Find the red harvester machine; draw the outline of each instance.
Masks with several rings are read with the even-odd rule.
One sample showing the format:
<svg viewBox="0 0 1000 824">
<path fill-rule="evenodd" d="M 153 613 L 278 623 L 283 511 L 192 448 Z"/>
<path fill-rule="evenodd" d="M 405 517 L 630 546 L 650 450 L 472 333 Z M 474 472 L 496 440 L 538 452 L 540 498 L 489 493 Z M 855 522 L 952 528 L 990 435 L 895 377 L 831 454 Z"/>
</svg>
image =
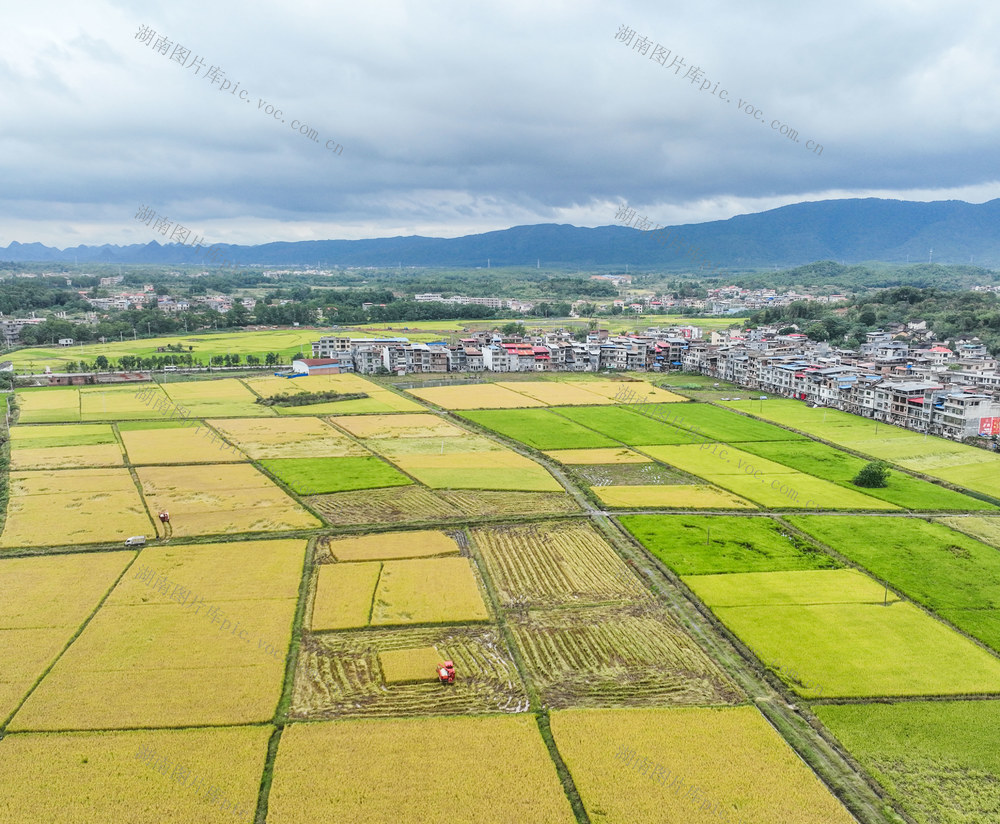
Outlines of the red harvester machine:
<svg viewBox="0 0 1000 824">
<path fill-rule="evenodd" d="M 440 682 L 444 684 L 453 684 L 456 676 L 455 668 L 453 662 L 449 660 L 439 665 L 437 671 Z"/>
</svg>

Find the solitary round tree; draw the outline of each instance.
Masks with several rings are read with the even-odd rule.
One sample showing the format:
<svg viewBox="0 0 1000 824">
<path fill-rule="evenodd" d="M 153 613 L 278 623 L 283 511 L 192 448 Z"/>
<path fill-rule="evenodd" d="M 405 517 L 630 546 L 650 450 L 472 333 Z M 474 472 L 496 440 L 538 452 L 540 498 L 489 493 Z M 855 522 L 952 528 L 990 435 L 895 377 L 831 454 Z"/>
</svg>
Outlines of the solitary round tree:
<svg viewBox="0 0 1000 824">
<path fill-rule="evenodd" d="M 878 460 L 867 464 L 852 481 L 857 486 L 868 488 L 883 488 L 888 486 L 889 466 L 885 461 Z"/>
</svg>

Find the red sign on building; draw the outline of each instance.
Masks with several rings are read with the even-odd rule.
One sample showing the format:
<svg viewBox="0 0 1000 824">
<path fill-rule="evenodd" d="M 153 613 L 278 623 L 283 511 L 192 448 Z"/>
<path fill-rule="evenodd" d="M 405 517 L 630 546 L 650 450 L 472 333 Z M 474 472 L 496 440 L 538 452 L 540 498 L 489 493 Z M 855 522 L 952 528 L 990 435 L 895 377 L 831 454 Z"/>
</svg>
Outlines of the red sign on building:
<svg viewBox="0 0 1000 824">
<path fill-rule="evenodd" d="M 1000 417 L 984 417 L 980 419 L 979 436 L 985 436 L 1000 435 Z"/>
</svg>

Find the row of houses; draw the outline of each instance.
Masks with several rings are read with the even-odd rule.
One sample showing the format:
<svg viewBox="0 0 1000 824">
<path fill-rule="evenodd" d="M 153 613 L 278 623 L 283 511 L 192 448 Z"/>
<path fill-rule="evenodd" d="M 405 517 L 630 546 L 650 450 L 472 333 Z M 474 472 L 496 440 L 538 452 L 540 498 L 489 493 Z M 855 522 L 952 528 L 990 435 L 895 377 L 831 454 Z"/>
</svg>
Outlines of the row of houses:
<svg viewBox="0 0 1000 824">
<path fill-rule="evenodd" d="M 520 338 L 505 338 L 497 333 L 481 333 L 455 342 L 416 343 L 402 337 L 376 339 L 339 336 L 324 337 L 312 344 L 312 361 L 323 361 L 323 370 L 354 371 L 364 374 L 382 373 L 513 372 L 627 370 L 641 371 L 677 369 L 681 367 L 681 356 L 694 333 L 700 336 L 700 331 L 692 326 L 664 333 L 660 330 L 647 334 L 611 336 L 606 330 L 590 332 L 584 341 L 575 340 L 568 332 L 561 331 Z"/>
<path fill-rule="evenodd" d="M 682 355 L 683 368 L 773 396 L 796 398 L 812 405 L 836 409 L 921 432 L 962 440 L 967 437 L 1000 435 L 1000 375 L 997 363 L 977 340 L 956 344 L 957 351 L 941 345 L 911 350 L 885 339 L 884 333 L 872 333 L 860 350 L 839 349 L 809 341 L 801 335 L 767 336 L 759 331 L 743 341 L 695 343 Z"/>
</svg>

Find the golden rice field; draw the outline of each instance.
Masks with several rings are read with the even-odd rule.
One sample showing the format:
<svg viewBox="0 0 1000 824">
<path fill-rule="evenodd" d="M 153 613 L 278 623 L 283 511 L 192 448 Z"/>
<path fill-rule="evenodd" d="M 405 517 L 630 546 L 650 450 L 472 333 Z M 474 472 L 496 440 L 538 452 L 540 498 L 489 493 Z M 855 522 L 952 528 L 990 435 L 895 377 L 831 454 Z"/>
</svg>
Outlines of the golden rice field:
<svg viewBox="0 0 1000 824">
<path fill-rule="evenodd" d="M 419 530 L 415 531 L 382 533 L 357 537 L 322 539 L 320 543 L 324 551 L 337 561 L 358 561 L 399 559 L 453 555 L 459 555 L 459 548 L 454 539 L 444 532 L 435 530 Z"/>
<path fill-rule="evenodd" d="M 460 437 L 425 438 L 421 437 L 398 438 L 384 437 L 369 438 L 365 442 L 365 446 L 390 460 L 403 459 L 416 455 L 446 456 L 450 455 L 465 456 L 475 453 L 480 455 L 480 460 L 489 460 L 498 455 L 511 453 L 506 447 L 486 437 L 466 432 L 462 432 Z M 457 460 L 470 460 L 460 456 Z M 488 456 L 480 453 L 494 453 Z"/>
<path fill-rule="evenodd" d="M 20 408 L 19 423 L 24 424 L 59 422 L 77 422 L 81 420 L 79 391 L 75 389 L 46 389 L 18 392 L 17 398 Z"/>
<path fill-rule="evenodd" d="M 385 650 L 379 653 L 379 660 L 385 684 L 389 686 L 410 683 L 433 682 L 438 680 L 437 667 L 445 660 L 435 647 L 419 647 L 394 650 Z"/>
<path fill-rule="evenodd" d="M 559 491 L 564 488 L 545 468 L 528 458 L 509 450 L 498 450 L 486 452 L 462 452 L 447 454 L 411 454 L 395 456 L 390 459 L 401 469 L 431 489 L 452 488 L 535 491 Z"/>
<path fill-rule="evenodd" d="M 316 593 L 313 605 L 311 628 L 315 631 L 332 630 L 368 626 L 371 617 L 373 596 L 380 577 L 382 566 L 380 562 L 359 562 L 320 565 L 317 571 Z"/>
<path fill-rule="evenodd" d="M 557 746 L 571 772 L 590 819 L 615 824 L 654 822 L 661 824 L 714 824 L 719 821 L 752 824 L 854 824 L 855 820 L 754 707 L 603 710 L 563 710 L 552 713 L 551 726 Z"/>
<path fill-rule="evenodd" d="M 532 610 L 509 623 L 520 653 L 546 707 L 595 706 L 601 707 L 724 704 L 744 701 L 742 692 L 664 610 L 646 605 L 632 607 Z"/>
<path fill-rule="evenodd" d="M 299 539 L 144 548 L 82 633 L 67 650 L 14 717 L 9 728 L 14 731 L 191 726 L 264 722 L 272 719 L 281 688 L 307 542 Z"/>
<path fill-rule="evenodd" d="M 188 411 L 191 417 L 199 418 L 214 417 L 273 417 L 276 413 L 274 408 L 255 403 L 258 396 L 241 381 L 233 377 L 214 380 L 171 383 L 161 384 L 161 388 L 175 405 Z"/>
<path fill-rule="evenodd" d="M 111 443 L 70 446 L 37 447 L 29 448 L 15 448 L 11 450 L 10 466 L 12 470 L 41 469 L 53 469 L 124 466 L 124 457 L 121 447 L 116 443 Z"/>
<path fill-rule="evenodd" d="M 129 472 L 124 469 L 70 469 L 69 470 L 10 472 L 10 497 L 0 547 L 35 546 L 53 546 L 82 543 L 119 542 L 132 535 L 153 535 L 153 527 Z"/>
<path fill-rule="evenodd" d="M 573 497 L 563 490 L 555 492 L 471 490 L 440 490 L 436 493 L 445 501 L 451 504 L 468 517 L 498 517 L 530 513 L 534 515 L 563 514 L 579 513 L 580 509 Z"/>
<path fill-rule="evenodd" d="M 79 400 L 80 416 L 74 420 L 97 421 L 166 419 L 171 416 L 180 417 L 183 413 L 158 386 L 151 384 L 138 384 L 126 387 L 83 387 L 79 389 Z"/>
<path fill-rule="evenodd" d="M 644 600 L 650 597 L 649 592 L 616 552 L 587 521 L 553 524 L 529 524 L 480 528 L 472 531 L 472 537 L 484 561 L 501 603 L 505 606 L 548 606 Z"/>
<path fill-rule="evenodd" d="M 624 447 L 618 448 L 613 447 L 609 448 L 573 449 L 565 449 L 546 451 L 544 454 L 564 464 L 571 465 L 594 465 L 620 463 L 629 464 L 652 463 L 652 458 Z"/>
<path fill-rule="evenodd" d="M 81 732 L 62 734 L 12 734 L 0 742 L 0 824 L 43 822 L 47 824 L 83 824 L 189 822 L 204 824 L 250 824 L 254 820 L 271 727 L 262 726 L 206 729 Z"/>
<path fill-rule="evenodd" d="M 332 423 L 359 438 L 415 438 L 436 439 L 468 436 L 468 432 L 447 421 L 439 415 L 421 413 L 415 414 L 374 415 L 335 417 L 329 419 Z"/>
<path fill-rule="evenodd" d="M 468 713 L 518 713 L 526 711 L 529 705 L 527 694 L 510 652 L 499 631 L 490 625 L 363 630 L 306 636 L 299 654 L 292 696 L 291 716 L 295 718 L 334 718 L 368 716 L 387 717 L 405 715 L 456 715 Z M 457 674 L 455 685 L 442 685 L 435 680 L 391 685 L 386 683 L 379 657 L 388 651 L 435 647 L 443 660 L 453 660 Z"/>
<path fill-rule="evenodd" d="M 319 418 L 302 417 L 275 420 L 271 419 L 214 419 L 206 421 L 253 460 L 305 457 L 355 457 L 369 454 L 366 450 Z"/>
<path fill-rule="evenodd" d="M 272 824 L 312 824 L 316 822 L 407 822 L 460 821 L 464 824 L 507 824 L 511 822 L 537 822 L 547 824 L 575 824 L 576 820 L 532 717 L 488 717 L 482 718 L 415 719 L 293 725 L 282 735 L 269 802 L 268 821 Z"/>
<path fill-rule="evenodd" d="M 142 424 L 120 424 L 119 430 L 130 461 L 134 465 L 154 465 L 200 463 L 239 462 L 247 460 L 242 453 L 226 444 L 213 430 L 202 425 L 184 425 L 178 424 L 164 427 L 157 422 L 152 422 L 148 428 Z"/>
<path fill-rule="evenodd" d="M 488 620 L 489 616 L 470 559 L 458 558 L 431 558 L 327 564 L 319 566 L 311 629 L 318 631 L 373 626 L 438 623 L 458 623 Z"/>
<path fill-rule="evenodd" d="M 632 393 L 634 400 L 630 394 L 628 402 L 658 403 L 679 402 L 686 402 L 688 399 L 667 390 L 654 386 L 643 380 L 623 381 L 598 379 L 581 382 L 577 385 L 585 388 L 590 392 L 609 398 L 619 398 L 624 397 L 623 393 Z"/>
<path fill-rule="evenodd" d="M 604 405 L 615 403 L 612 399 L 587 390 L 588 382 L 550 381 L 541 381 L 497 381 L 496 385 L 538 401 L 547 406 L 574 405 Z"/>
<path fill-rule="evenodd" d="M 177 537 L 242 532 L 278 531 L 319 527 L 321 523 L 254 467 L 244 464 L 199 466 L 147 466 L 136 470 L 151 512 L 171 511 L 172 534 Z"/>
<path fill-rule="evenodd" d="M 0 601 L 0 661 L 4 662 L 0 674 L 0 725 L 12 712 L 31 686 L 54 660 L 136 554 L 132 552 L 119 551 L 94 555 L 76 554 L 60 556 L 9 558 L 0 561 L 0 592 L 6 593 Z"/>
<path fill-rule="evenodd" d="M 273 407 L 280 416 L 293 416 L 366 414 L 396 412 L 425 412 L 424 408 L 407 398 L 355 374 L 344 374 L 311 376 L 289 379 L 266 376 L 251 378 L 244 381 L 253 391 L 263 397 L 267 397 L 279 394 L 296 394 L 304 392 L 317 392 L 332 391 L 345 394 L 354 393 L 364 393 L 369 397 L 355 400 L 328 402 L 297 407 Z"/>
<path fill-rule="evenodd" d="M 607 506 L 619 508 L 719 509 L 757 509 L 756 505 L 727 491 L 711 485 L 683 484 L 663 484 L 659 485 L 611 485 L 590 487 L 591 491 Z"/>
<path fill-rule="evenodd" d="M 544 407 L 548 404 L 494 383 L 451 386 L 411 389 L 407 391 L 418 398 L 449 410 L 460 410 L 494 408 L 513 408 Z"/>
</svg>

